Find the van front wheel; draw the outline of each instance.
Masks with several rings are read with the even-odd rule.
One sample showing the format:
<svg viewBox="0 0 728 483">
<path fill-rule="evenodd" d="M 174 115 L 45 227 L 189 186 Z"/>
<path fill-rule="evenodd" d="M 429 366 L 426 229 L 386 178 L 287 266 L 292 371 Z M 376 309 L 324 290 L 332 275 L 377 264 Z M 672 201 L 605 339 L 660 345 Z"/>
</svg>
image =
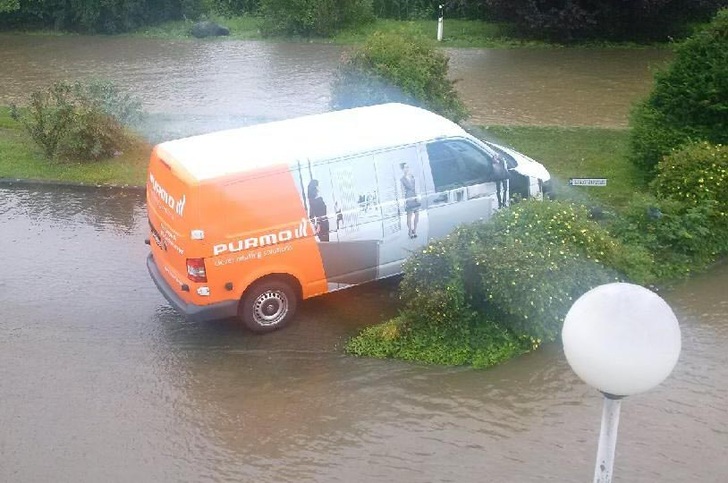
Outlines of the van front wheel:
<svg viewBox="0 0 728 483">
<path fill-rule="evenodd" d="M 262 333 L 269 332 L 281 328 L 287 324 L 296 312 L 297 300 L 295 293 L 287 283 L 276 280 L 258 282 L 248 289 L 242 298 L 239 313 L 239 317 L 245 326 L 253 332 Z"/>
</svg>

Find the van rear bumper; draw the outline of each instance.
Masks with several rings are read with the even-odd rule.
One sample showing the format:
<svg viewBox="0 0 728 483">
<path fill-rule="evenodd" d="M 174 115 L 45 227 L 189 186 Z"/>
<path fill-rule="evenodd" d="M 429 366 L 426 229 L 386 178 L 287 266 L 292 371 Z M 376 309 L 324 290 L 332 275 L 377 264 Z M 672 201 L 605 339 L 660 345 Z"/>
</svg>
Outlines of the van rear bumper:
<svg viewBox="0 0 728 483">
<path fill-rule="evenodd" d="M 152 279 L 160 291 L 174 309 L 181 313 L 187 319 L 194 322 L 204 322 L 208 321 L 228 318 L 237 316 L 238 302 L 234 300 L 217 303 L 203 306 L 187 303 L 178 296 L 163 277 L 154 259 L 152 254 L 149 254 L 146 262 L 148 270 Z"/>
</svg>

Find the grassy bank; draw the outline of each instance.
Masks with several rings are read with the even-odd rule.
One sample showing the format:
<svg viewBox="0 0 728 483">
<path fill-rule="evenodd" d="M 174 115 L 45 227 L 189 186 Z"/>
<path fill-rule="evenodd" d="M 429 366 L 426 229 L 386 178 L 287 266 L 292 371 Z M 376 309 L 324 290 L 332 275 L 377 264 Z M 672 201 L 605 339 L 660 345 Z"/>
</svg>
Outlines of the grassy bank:
<svg viewBox="0 0 728 483">
<path fill-rule="evenodd" d="M 406 32 L 420 35 L 436 40 L 437 24 L 435 20 L 423 20 L 401 21 L 386 19 L 377 19 L 373 22 L 365 25 L 345 29 L 331 38 L 294 38 L 286 37 L 272 38 L 263 36 L 260 29 L 262 18 L 247 16 L 230 18 L 214 16 L 210 19 L 230 29 L 230 36 L 205 40 L 209 41 L 222 41 L 226 39 L 249 40 L 298 41 L 316 43 L 329 43 L 345 45 L 354 45 L 363 43 L 366 38 L 374 32 Z M 466 48 L 491 48 L 536 47 L 553 48 L 561 45 L 541 41 L 525 40 L 514 36 L 512 27 L 507 24 L 473 20 L 445 19 L 441 47 Z M 171 39 L 181 39 L 192 38 L 190 32 L 194 21 L 169 21 L 156 26 L 148 26 L 124 35 L 136 37 Z M 641 48 L 645 46 L 628 42 L 590 42 L 579 45 L 585 47 Z"/>
<path fill-rule="evenodd" d="M 443 38 L 439 45 L 443 47 L 453 47 L 458 48 L 477 47 L 484 48 L 530 46 L 548 46 L 543 42 L 526 41 L 508 36 L 508 25 L 478 21 L 451 19 L 444 22 Z M 405 32 L 431 38 L 436 40 L 437 24 L 435 20 L 400 21 L 380 19 L 370 24 L 355 28 L 342 31 L 331 40 L 335 43 L 344 44 L 356 44 L 363 43 L 368 36 L 377 31 L 382 32 Z"/>
<path fill-rule="evenodd" d="M 531 45 L 548 45 L 544 43 L 527 42 L 507 37 L 507 25 L 477 21 L 451 19 L 447 21 L 442 43 L 446 47 L 505 47 Z M 293 41 L 302 41 L 316 43 L 329 43 L 346 45 L 363 43 L 367 36 L 376 31 L 385 32 L 404 31 L 435 39 L 437 24 L 433 20 L 401 21 L 378 19 L 372 23 L 344 30 L 331 38 L 264 38 L 268 40 Z M 264 40 L 260 30 L 261 18 L 247 16 L 233 18 L 215 17 L 211 20 L 230 28 L 230 36 L 212 40 L 234 39 L 239 40 Z M 126 35 L 150 38 L 177 39 L 191 38 L 190 32 L 193 22 L 189 21 L 175 21 L 163 23 L 157 26 L 143 28 Z"/>
<path fill-rule="evenodd" d="M 575 199 L 581 201 L 598 201 L 606 205 L 617 209 L 625 204 L 635 191 L 643 190 L 645 186 L 638 169 L 627 160 L 629 136 L 629 129 L 621 129 L 515 126 L 491 126 L 482 130 L 481 136 L 503 142 L 530 156 L 545 165 L 555 179 L 557 197 Z M 569 178 L 607 178 L 607 187 L 572 187 L 568 185 Z"/>
<path fill-rule="evenodd" d="M 626 159 L 628 136 L 628 131 L 623 129 L 510 126 L 491 126 L 476 133 L 485 138 L 494 139 L 512 146 L 543 163 L 556 179 L 557 194 L 563 197 L 597 200 L 618 209 L 634 192 L 643 188 L 636 170 Z M 125 150 L 119 157 L 94 163 L 50 162 L 44 159 L 42 153 L 19 124 L 11 118 L 7 107 L 0 107 L 0 178 L 13 178 L 54 180 L 95 184 L 143 185 L 145 180 L 145 170 L 151 147 L 143 141 L 139 141 Z M 567 185 L 568 179 L 574 177 L 596 177 L 609 179 L 606 187 L 574 188 Z"/>
<path fill-rule="evenodd" d="M 0 107 L 0 178 L 25 179 L 91 184 L 106 184 L 142 186 L 145 181 L 145 171 L 151 148 L 146 142 L 139 140 L 127 147 L 118 157 L 91 163 L 81 163 L 70 161 L 49 161 L 44 158 L 41 150 L 30 138 L 21 125 L 10 117 L 10 110 L 6 107 Z"/>
<path fill-rule="evenodd" d="M 127 34 L 121 34 L 125 36 L 141 37 L 148 38 L 175 39 L 193 38 L 190 33 L 194 22 L 188 20 L 179 20 L 166 22 L 153 26 L 149 26 L 143 27 Z M 227 37 L 220 37 L 216 39 L 257 40 L 263 39 L 260 29 L 261 18 L 248 16 L 227 18 L 218 16 L 209 19 L 230 28 L 230 35 Z"/>
</svg>

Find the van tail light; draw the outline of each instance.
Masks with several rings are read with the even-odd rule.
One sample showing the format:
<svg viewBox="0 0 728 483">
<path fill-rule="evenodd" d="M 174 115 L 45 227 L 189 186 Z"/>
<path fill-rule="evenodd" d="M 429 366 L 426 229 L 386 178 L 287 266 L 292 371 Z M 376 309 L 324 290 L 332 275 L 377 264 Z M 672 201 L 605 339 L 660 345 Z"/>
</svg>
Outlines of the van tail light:
<svg viewBox="0 0 728 483">
<path fill-rule="evenodd" d="M 186 263 L 187 267 L 187 274 L 189 279 L 194 282 L 202 283 L 206 283 L 207 281 L 205 266 L 203 258 L 194 258 L 190 259 L 187 259 Z"/>
</svg>

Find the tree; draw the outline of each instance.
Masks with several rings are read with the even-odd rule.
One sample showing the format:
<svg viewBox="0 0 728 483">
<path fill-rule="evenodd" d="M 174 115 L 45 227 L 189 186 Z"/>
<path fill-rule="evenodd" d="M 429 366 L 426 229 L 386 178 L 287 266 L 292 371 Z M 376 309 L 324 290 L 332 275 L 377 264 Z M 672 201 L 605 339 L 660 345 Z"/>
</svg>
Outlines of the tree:
<svg viewBox="0 0 728 483">
<path fill-rule="evenodd" d="M 666 70 L 656 75 L 655 85 L 649 97 L 637 106 L 632 116 L 631 155 L 633 162 L 651 175 L 662 157 L 687 142 L 707 141 L 716 144 L 728 144 L 728 9 L 722 9 L 706 28 L 678 46 L 674 60 Z"/>
<path fill-rule="evenodd" d="M 263 27 L 264 33 L 271 35 L 292 35 L 326 37 L 331 36 L 343 27 L 367 23 L 373 20 L 371 0 L 261 0 L 261 12 L 264 18 Z"/>
<path fill-rule="evenodd" d="M 12 12 L 18 10 L 20 7 L 19 0 L 0 0 L 0 13 L 7 12 Z"/>
<path fill-rule="evenodd" d="M 123 32 L 144 25 L 186 17 L 193 18 L 203 11 L 204 0 L 38 0 L 0 0 L 0 13 L 8 12 L 4 15 L 0 15 L 0 25 L 46 27 L 62 30 L 68 30 L 84 32 L 115 33 Z"/>
<path fill-rule="evenodd" d="M 689 22 L 706 19 L 722 6 L 726 5 L 726 0 L 526 0 L 483 0 L 489 10 L 500 19 L 513 22 L 523 35 L 559 41 L 568 41 L 590 39 L 634 40 L 640 41 L 657 40 L 664 40 L 684 33 Z"/>
<path fill-rule="evenodd" d="M 332 87 L 332 108 L 339 109 L 389 102 L 400 102 L 420 106 L 438 113 L 456 122 L 467 118 L 467 112 L 454 86 L 454 82 L 448 79 L 448 57 L 433 47 L 430 41 L 404 33 L 385 33 L 377 32 L 369 37 L 364 45 L 345 58 L 336 71 Z"/>
</svg>

